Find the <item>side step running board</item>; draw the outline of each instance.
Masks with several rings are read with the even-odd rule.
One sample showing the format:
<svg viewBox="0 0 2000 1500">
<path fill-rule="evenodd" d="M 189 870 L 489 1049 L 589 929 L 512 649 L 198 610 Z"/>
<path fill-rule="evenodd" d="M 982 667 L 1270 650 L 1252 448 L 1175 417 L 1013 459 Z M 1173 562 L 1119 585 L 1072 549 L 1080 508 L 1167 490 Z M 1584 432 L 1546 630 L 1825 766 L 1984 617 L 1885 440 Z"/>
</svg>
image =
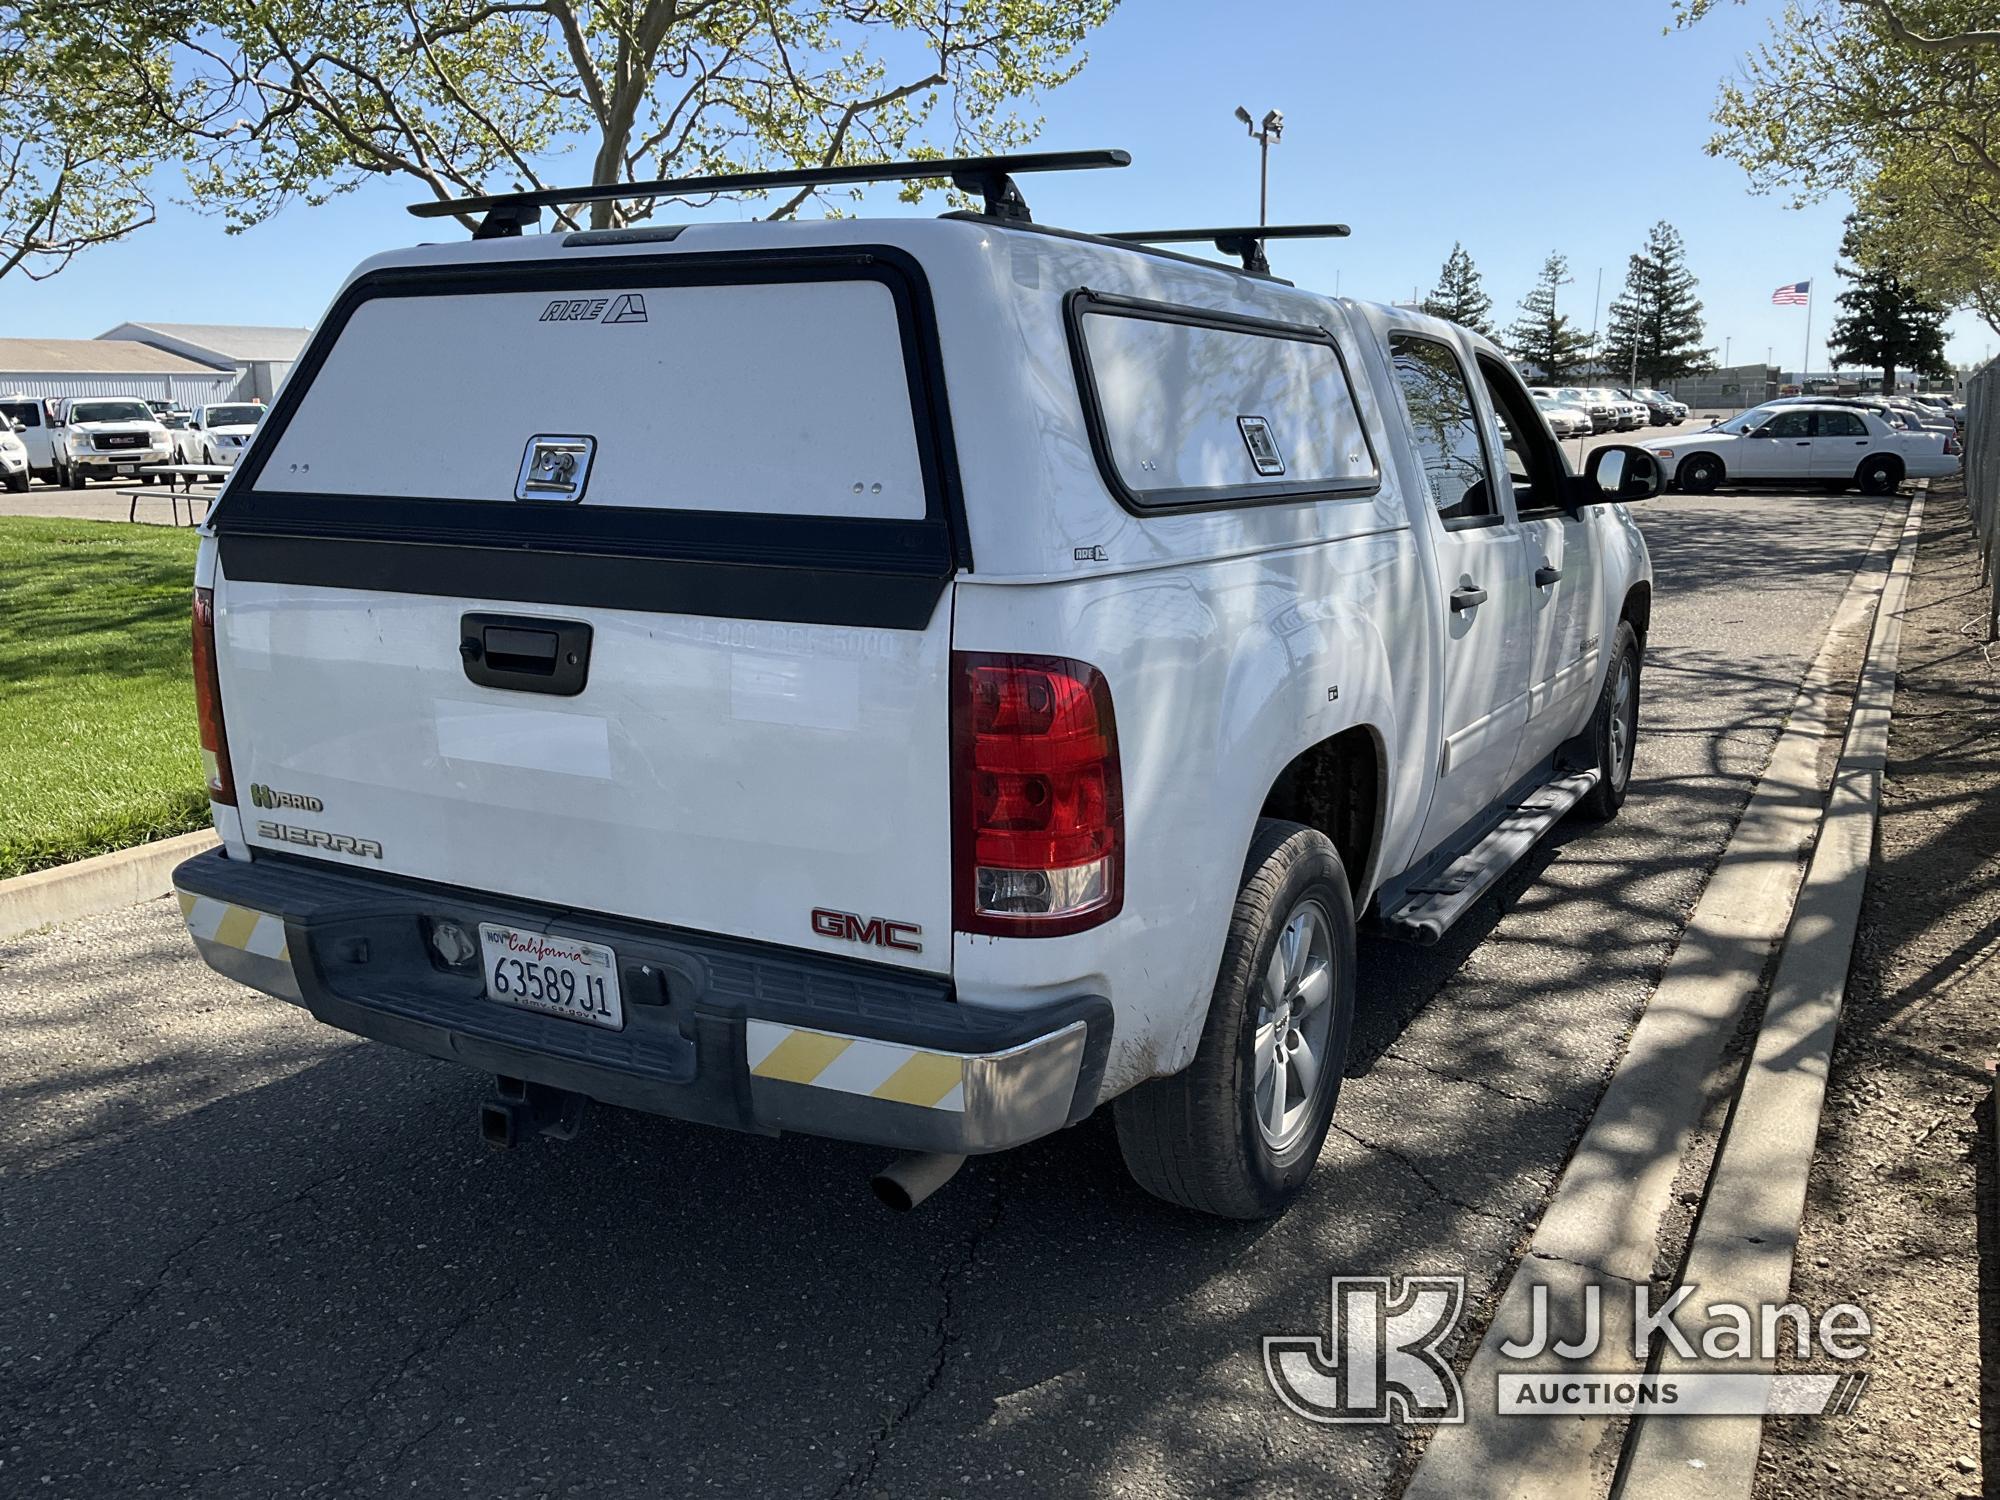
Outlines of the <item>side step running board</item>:
<svg viewBox="0 0 2000 1500">
<path fill-rule="evenodd" d="M 1557 823 L 1598 781 L 1598 771 L 1592 769 L 1561 776 L 1542 785 L 1524 800 L 1510 805 L 1506 815 L 1481 840 L 1438 873 L 1413 886 L 1394 907 L 1381 914 L 1382 927 L 1392 936 L 1421 945 L 1432 945 Z"/>
</svg>

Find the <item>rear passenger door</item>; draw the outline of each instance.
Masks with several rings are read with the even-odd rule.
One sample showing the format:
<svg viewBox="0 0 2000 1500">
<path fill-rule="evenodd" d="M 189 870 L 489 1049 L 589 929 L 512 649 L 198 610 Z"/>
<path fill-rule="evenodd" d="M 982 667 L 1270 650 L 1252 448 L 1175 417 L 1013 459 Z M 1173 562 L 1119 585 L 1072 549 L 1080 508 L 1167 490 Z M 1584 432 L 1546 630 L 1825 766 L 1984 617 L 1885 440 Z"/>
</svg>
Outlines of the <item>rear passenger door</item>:
<svg viewBox="0 0 2000 1500">
<path fill-rule="evenodd" d="M 1602 657 L 1603 622 L 1594 536 L 1595 512 L 1570 510 L 1565 489 L 1567 471 L 1557 447 L 1535 415 L 1532 403 L 1514 373 L 1484 354 L 1477 364 L 1495 413 L 1503 425 L 1495 438 L 1521 537 L 1527 581 L 1527 629 L 1531 651 L 1526 725 L 1510 770 L 1510 780 L 1527 775 L 1576 731 L 1598 679 Z"/>
<path fill-rule="evenodd" d="M 1811 444 L 1810 474 L 1815 479 L 1853 479 L 1856 469 L 1873 445 L 1869 428 L 1860 414 L 1852 411 L 1824 410 L 1815 414 L 1817 424 Z"/>
<path fill-rule="evenodd" d="M 1520 530 L 1507 511 L 1486 427 L 1477 410 L 1466 366 L 1455 346 L 1424 333 L 1395 332 L 1389 338 L 1392 360 L 1431 500 L 1435 545 L 1443 590 L 1443 736 L 1436 788 L 1418 847 L 1425 854 L 1493 803 L 1506 788 L 1528 712 L 1527 572 Z"/>
</svg>

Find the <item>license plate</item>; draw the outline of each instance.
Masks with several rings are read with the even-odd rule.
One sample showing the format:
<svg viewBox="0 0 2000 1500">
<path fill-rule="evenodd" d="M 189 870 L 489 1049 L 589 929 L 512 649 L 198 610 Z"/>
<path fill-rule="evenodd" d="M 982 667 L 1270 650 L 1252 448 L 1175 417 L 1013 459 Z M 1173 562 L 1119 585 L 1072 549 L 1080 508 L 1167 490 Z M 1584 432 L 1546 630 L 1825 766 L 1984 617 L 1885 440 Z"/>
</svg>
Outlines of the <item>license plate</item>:
<svg viewBox="0 0 2000 1500">
<path fill-rule="evenodd" d="M 135 465 L 125 464 L 117 465 L 117 472 L 121 475 L 134 475 L 137 471 Z"/>
<path fill-rule="evenodd" d="M 623 1017 L 614 950 L 601 945 L 483 922 L 479 927 L 486 994 L 495 1001 L 610 1029 L 622 1029 Z"/>
</svg>

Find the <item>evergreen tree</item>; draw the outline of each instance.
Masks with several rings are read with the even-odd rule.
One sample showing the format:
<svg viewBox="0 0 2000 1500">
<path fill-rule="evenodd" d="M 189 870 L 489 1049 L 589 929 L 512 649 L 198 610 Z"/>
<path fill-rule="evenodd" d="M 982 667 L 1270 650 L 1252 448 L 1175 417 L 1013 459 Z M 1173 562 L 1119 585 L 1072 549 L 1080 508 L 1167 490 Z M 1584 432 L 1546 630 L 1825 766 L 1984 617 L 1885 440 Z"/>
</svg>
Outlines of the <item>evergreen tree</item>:
<svg viewBox="0 0 2000 1500">
<path fill-rule="evenodd" d="M 1480 275 L 1461 243 L 1455 242 L 1453 249 L 1443 266 L 1437 286 L 1423 300 L 1423 312 L 1458 324 L 1488 337 L 1494 335 L 1490 319 L 1492 300 L 1483 290 Z"/>
<path fill-rule="evenodd" d="M 1840 276 L 1856 283 L 1836 299 L 1844 314 L 1836 320 L 1828 336 L 1830 358 L 1837 364 L 1880 369 L 1884 394 L 1894 393 L 1898 369 L 1908 369 L 1925 376 L 1948 376 L 1942 325 L 1947 311 L 1910 293 L 1894 274 L 1884 269 L 1853 269 L 1843 264 L 1836 268 Z M 1840 251 L 1845 260 L 1859 260 L 1861 228 L 1850 215 Z"/>
<path fill-rule="evenodd" d="M 1554 252 L 1547 259 L 1534 286 L 1520 304 L 1520 313 L 1506 335 L 1506 344 L 1516 359 L 1538 371 L 1542 381 L 1559 386 L 1584 365 L 1591 338 L 1557 310 L 1558 289 L 1569 281 L 1566 257 Z"/>
<path fill-rule="evenodd" d="M 1685 266 L 1683 241 L 1677 231 L 1664 220 L 1653 225 L 1643 251 L 1630 257 L 1623 293 L 1610 304 L 1604 358 L 1605 365 L 1619 378 L 1634 378 L 1642 385 L 1659 386 L 1712 367 L 1714 350 L 1703 347 L 1702 303 L 1693 295 L 1697 280 Z"/>
</svg>

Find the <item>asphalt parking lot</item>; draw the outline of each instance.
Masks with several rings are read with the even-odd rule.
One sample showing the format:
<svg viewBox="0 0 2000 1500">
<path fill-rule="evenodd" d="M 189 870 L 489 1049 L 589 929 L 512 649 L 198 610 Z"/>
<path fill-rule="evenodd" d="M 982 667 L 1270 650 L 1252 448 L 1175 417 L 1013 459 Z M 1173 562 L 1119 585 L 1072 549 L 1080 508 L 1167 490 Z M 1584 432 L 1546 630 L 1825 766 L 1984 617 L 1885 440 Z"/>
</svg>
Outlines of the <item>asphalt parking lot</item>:
<svg viewBox="0 0 2000 1500">
<path fill-rule="evenodd" d="M 1493 1292 L 1550 1189 L 1748 792 L 1882 510 L 1875 499 L 1762 493 L 1663 498 L 1640 509 L 1659 571 L 1635 791 L 1613 825 L 1566 824 L 1438 949 L 1363 940 L 1360 1023 L 1340 1108 L 1315 1187 L 1281 1222 L 1239 1226 L 1184 1217 L 1129 1185 L 1103 1119 L 1009 1156 L 976 1161 L 917 1214 L 889 1217 L 866 1193 L 880 1151 L 803 1139 L 761 1140 L 600 1110 L 579 1142 L 490 1154 L 473 1131 L 483 1077 L 346 1038 L 206 970 L 168 899 L 0 946 L 0 1494 L 619 1495 L 1371 1495 L 1395 1491 L 1413 1460 L 1419 1436 L 1394 1427 L 1317 1427 L 1285 1412 L 1263 1380 L 1260 1339 L 1324 1329 L 1328 1276 L 1464 1272 L 1477 1301 Z"/>
</svg>

